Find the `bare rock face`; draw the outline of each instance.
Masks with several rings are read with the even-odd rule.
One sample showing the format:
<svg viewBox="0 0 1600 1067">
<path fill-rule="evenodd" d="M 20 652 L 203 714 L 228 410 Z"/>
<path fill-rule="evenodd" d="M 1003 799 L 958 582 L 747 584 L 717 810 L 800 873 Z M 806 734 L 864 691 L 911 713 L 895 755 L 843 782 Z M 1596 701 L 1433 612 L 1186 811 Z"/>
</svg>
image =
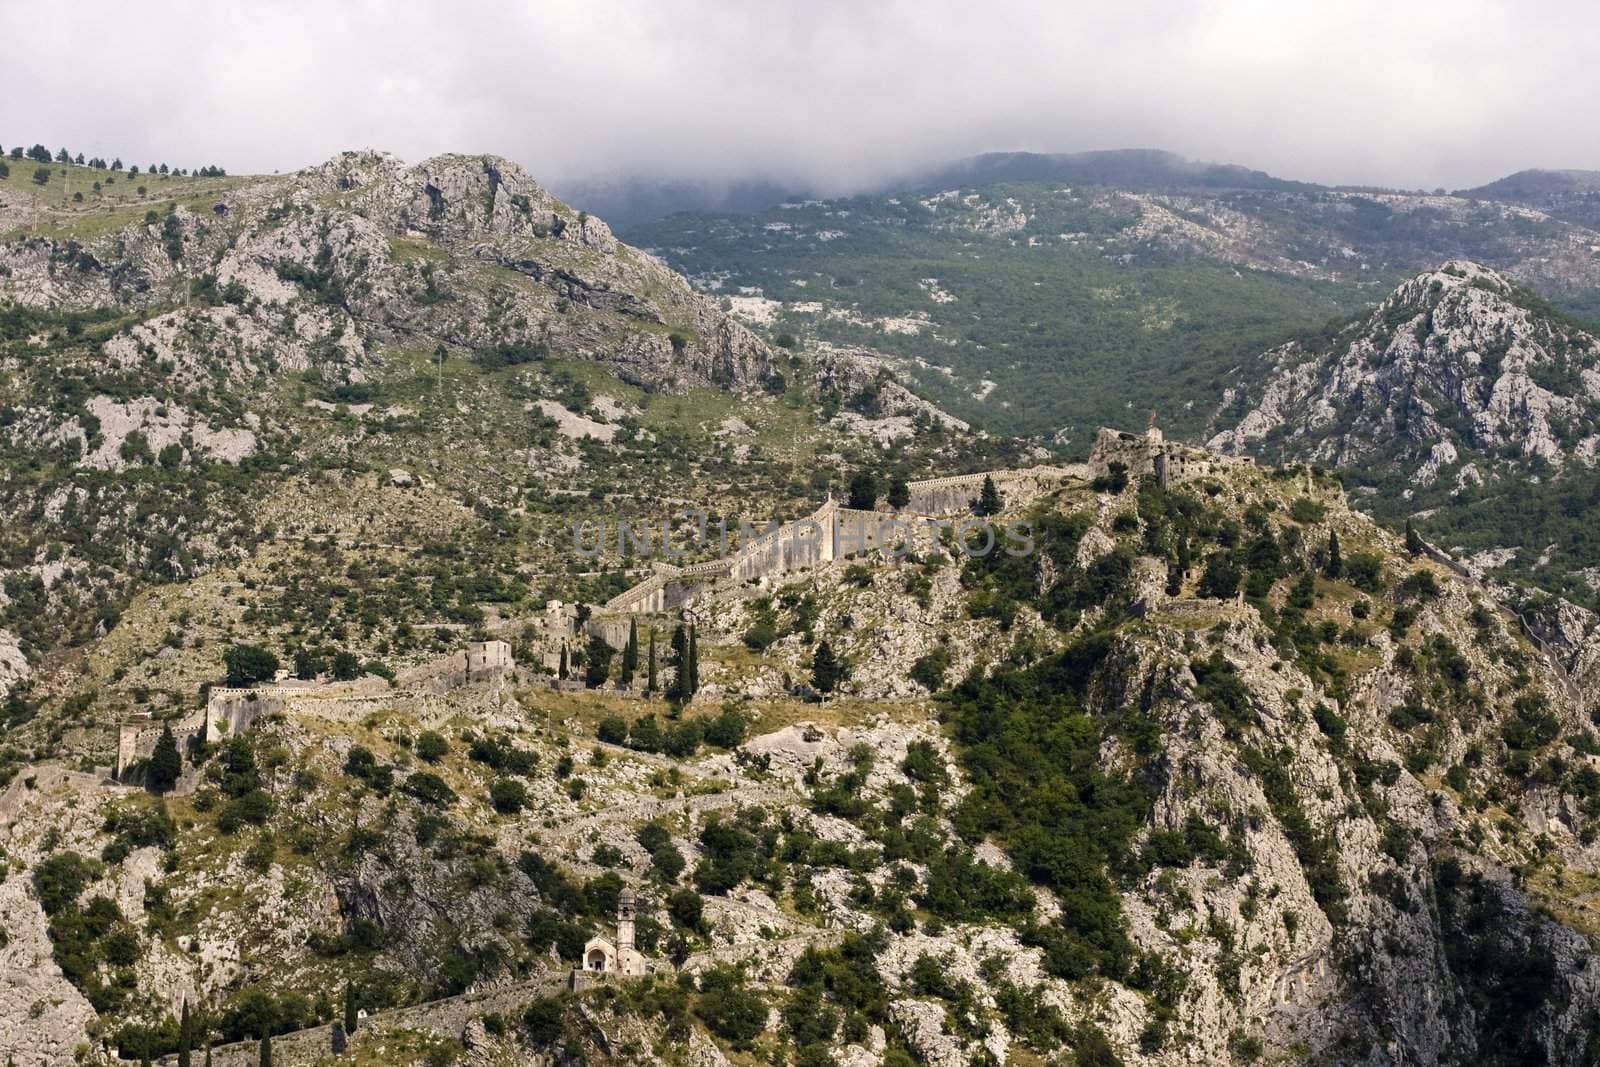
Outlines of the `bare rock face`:
<svg viewBox="0 0 1600 1067">
<path fill-rule="evenodd" d="M 8 631 L 0 630 L 0 699 L 9 693 L 13 685 L 20 681 L 24 681 L 31 675 L 31 668 L 15 637 Z"/>
</svg>

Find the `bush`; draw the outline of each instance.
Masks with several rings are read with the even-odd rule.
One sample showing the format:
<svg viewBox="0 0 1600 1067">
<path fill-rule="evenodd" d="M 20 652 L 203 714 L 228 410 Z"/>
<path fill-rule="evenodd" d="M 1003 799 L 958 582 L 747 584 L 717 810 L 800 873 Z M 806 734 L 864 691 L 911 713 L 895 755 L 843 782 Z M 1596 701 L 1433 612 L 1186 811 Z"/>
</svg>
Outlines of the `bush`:
<svg viewBox="0 0 1600 1067">
<path fill-rule="evenodd" d="M 561 1038 L 564 1003 L 557 997 L 541 997 L 532 1001 L 524 1012 L 523 1023 L 526 1028 L 531 1043 L 540 1047 L 549 1046 Z"/>
<path fill-rule="evenodd" d="M 498 778 L 491 784 L 490 797 L 495 810 L 503 814 L 516 814 L 521 812 L 527 803 L 527 790 L 521 781 L 510 778 Z"/>
<path fill-rule="evenodd" d="M 449 753 L 449 745 L 445 738 L 435 731 L 425 731 L 416 739 L 415 752 L 418 758 L 430 763 L 438 763 Z"/>
<path fill-rule="evenodd" d="M 404 790 L 422 803 L 441 808 L 451 806 L 457 797 L 447 784 L 436 775 L 429 772 L 413 773 L 406 781 Z"/>
<path fill-rule="evenodd" d="M 720 967 L 700 975 L 701 993 L 694 1011 L 713 1033 L 737 1046 L 747 1045 L 765 1030 L 769 1008 L 760 993 L 746 986 L 742 972 L 728 967 Z"/>
<path fill-rule="evenodd" d="M 1371 553 L 1357 552 L 1344 559 L 1344 578 L 1357 588 L 1370 593 L 1375 593 L 1381 591 L 1383 570 L 1381 557 Z"/>
<path fill-rule="evenodd" d="M 628 724 L 623 718 L 616 716 L 604 718 L 599 724 L 597 730 L 597 738 L 604 743 L 616 745 L 626 745 L 628 738 Z"/>
<path fill-rule="evenodd" d="M 718 716 L 705 723 L 703 731 L 703 738 L 706 743 L 718 748 L 729 749 L 737 748 L 745 739 L 747 727 L 744 717 L 734 708 L 725 708 Z"/>
<path fill-rule="evenodd" d="M 699 893 L 689 889 L 683 889 L 672 894 L 668 903 L 669 914 L 675 925 L 690 929 L 698 929 L 703 917 L 703 902 Z"/>
</svg>

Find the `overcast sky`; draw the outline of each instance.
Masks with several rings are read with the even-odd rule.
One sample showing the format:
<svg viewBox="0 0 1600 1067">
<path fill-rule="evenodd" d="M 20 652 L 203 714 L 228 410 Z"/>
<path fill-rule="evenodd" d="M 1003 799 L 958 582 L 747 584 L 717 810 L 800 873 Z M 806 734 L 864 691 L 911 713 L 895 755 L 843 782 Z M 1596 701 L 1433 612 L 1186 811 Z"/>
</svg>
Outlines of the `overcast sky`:
<svg viewBox="0 0 1600 1067">
<path fill-rule="evenodd" d="M 690 177 L 767 177 L 816 183 L 835 191 L 982 150 L 1156 147 L 1307 180 L 1431 187 L 1473 185 L 1527 166 L 1600 168 L 1599 3 L 1222 0 L 1207 2 L 1028 0 L 516 0 L 433 2 L 86 0 L 57 4 L 4 1 L 0 9 L 7 73 L 0 97 L 0 145 L 37 141 L 137 163 L 219 164 L 234 172 L 288 170 L 354 147 L 381 147 L 413 160 L 444 151 L 493 152 L 518 160 L 548 182 L 620 173 Z"/>
</svg>

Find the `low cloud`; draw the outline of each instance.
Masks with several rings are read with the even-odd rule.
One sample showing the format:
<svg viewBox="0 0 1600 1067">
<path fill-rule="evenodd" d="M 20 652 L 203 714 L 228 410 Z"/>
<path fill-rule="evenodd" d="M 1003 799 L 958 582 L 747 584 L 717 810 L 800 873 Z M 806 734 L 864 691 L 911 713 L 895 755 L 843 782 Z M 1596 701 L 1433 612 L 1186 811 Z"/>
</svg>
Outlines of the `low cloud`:
<svg viewBox="0 0 1600 1067">
<path fill-rule="evenodd" d="M 220 164 L 238 172 L 295 168 L 351 147 L 384 147 L 412 160 L 442 151 L 499 152 L 552 181 L 628 173 L 691 179 L 771 178 L 841 191 L 980 150 L 1157 147 L 1309 180 L 1435 187 L 1472 185 L 1527 166 L 1600 168 L 1600 68 L 1587 53 L 1600 34 L 1600 7 L 1576 3 L 1354 3 L 1319 5 L 1260 2 L 1076 4 L 1047 0 L 977 4 L 947 0 L 586 0 L 585 4 L 264 0 L 249 4 L 90 2 L 67 5 L 14 4 L 0 11 L 0 40 L 7 41 L 8 88 L 0 102 L 0 144 L 37 141 L 139 163 Z"/>
</svg>

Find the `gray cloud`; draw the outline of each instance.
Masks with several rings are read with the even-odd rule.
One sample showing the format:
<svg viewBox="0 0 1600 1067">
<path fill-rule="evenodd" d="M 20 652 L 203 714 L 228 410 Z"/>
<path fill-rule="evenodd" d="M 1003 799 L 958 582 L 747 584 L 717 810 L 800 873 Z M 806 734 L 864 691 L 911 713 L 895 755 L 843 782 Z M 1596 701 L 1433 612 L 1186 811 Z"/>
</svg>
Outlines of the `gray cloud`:
<svg viewBox="0 0 1600 1067">
<path fill-rule="evenodd" d="M 1600 168 L 1600 69 L 1587 54 L 1600 35 L 1600 7 L 1589 3 L 1234 0 L 1097 4 L 1025 0 L 585 0 L 581 3 L 256 0 L 246 3 L 90 0 L 70 5 L 10 4 L 0 9 L 0 40 L 7 41 L 7 88 L 0 100 L 0 143 L 38 140 L 135 162 L 218 163 L 238 172 L 297 168 L 349 147 L 382 147 L 413 159 L 444 151 L 491 151 L 517 159 L 547 181 L 628 172 L 685 178 L 777 177 L 840 191 L 918 166 L 986 150 L 1158 147 L 1315 181 L 1461 187 L 1528 166 Z"/>
</svg>

